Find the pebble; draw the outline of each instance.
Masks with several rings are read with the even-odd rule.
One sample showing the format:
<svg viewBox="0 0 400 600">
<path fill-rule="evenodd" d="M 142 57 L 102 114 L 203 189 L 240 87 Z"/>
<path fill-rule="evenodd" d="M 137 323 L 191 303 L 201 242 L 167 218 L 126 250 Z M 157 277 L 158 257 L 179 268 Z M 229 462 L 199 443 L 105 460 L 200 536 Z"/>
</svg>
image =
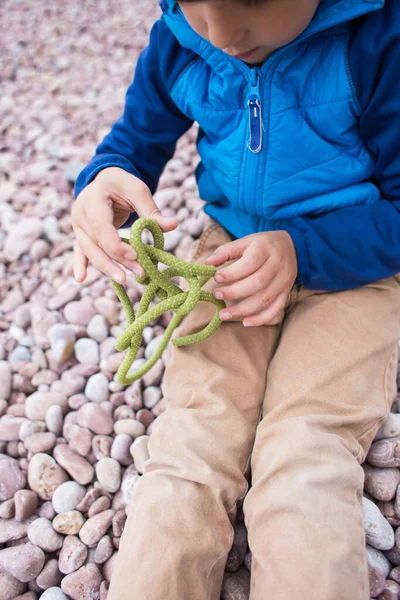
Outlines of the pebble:
<svg viewBox="0 0 400 600">
<path fill-rule="evenodd" d="M 132 437 L 127 434 L 122 433 L 117 435 L 114 439 L 111 449 L 111 457 L 119 462 L 123 466 L 127 466 L 132 463 L 133 459 L 130 453 L 130 448 L 132 444 Z"/>
<path fill-rule="evenodd" d="M 0 397 L 4 399 L 4 400 L 8 400 L 11 394 L 12 388 L 12 375 L 11 368 L 8 362 L 1 360 L 0 363 Z"/>
<path fill-rule="evenodd" d="M 53 519 L 52 525 L 55 531 L 61 534 L 66 535 L 74 535 L 78 534 L 85 520 L 83 516 L 78 510 L 72 510 L 67 512 L 59 514 Z"/>
<path fill-rule="evenodd" d="M 31 490 L 21 489 L 14 493 L 15 511 L 15 519 L 20 522 L 25 520 L 33 514 L 37 507 L 38 503 L 38 497 L 36 493 Z"/>
<path fill-rule="evenodd" d="M 388 560 L 382 552 L 368 545 L 366 545 L 366 552 L 369 571 L 370 595 L 374 598 L 381 594 L 384 588 L 386 579 L 390 571 L 390 564 Z"/>
<path fill-rule="evenodd" d="M 147 345 L 145 351 L 145 358 L 148 359 L 151 357 L 158 348 L 163 338 L 163 335 L 161 335 L 154 337 Z"/>
<path fill-rule="evenodd" d="M 65 413 L 68 408 L 68 403 L 67 398 L 63 393 L 53 392 L 35 392 L 26 398 L 26 417 L 34 421 L 44 420 L 48 408 L 53 405 L 59 405 Z"/>
<path fill-rule="evenodd" d="M 55 436 L 60 436 L 62 431 L 63 421 L 63 413 L 61 405 L 50 405 L 46 411 L 45 416 L 45 421 L 48 431 L 54 433 Z"/>
<path fill-rule="evenodd" d="M 14 459 L 5 455 L 1 454 L 0 457 L 0 501 L 6 500 L 14 496 L 17 490 L 24 488 L 26 482 L 26 478 L 24 474 L 20 469 L 18 462 Z"/>
<path fill-rule="evenodd" d="M 61 548 L 63 541 L 63 537 L 54 530 L 51 523 L 47 518 L 40 517 L 29 525 L 27 533 L 30 542 L 47 552 L 54 552 Z"/>
<path fill-rule="evenodd" d="M 140 422 L 134 419 L 125 419 L 114 422 L 114 431 L 117 435 L 122 433 L 130 435 L 134 439 L 144 434 L 145 434 L 145 429 L 144 425 Z"/>
<path fill-rule="evenodd" d="M 23 538 L 27 535 L 27 531 L 30 524 L 37 518 L 35 514 L 31 517 L 28 517 L 25 521 L 19 522 L 13 518 L 4 518 L 0 519 L 0 544 L 1 544 L 15 540 L 19 540 Z"/>
<path fill-rule="evenodd" d="M 384 550 L 389 550 L 394 546 L 395 538 L 393 529 L 386 519 L 385 519 L 377 506 L 370 500 L 366 498 L 362 498 L 364 526 L 366 535 L 366 540 L 369 545 L 377 549 Z"/>
<path fill-rule="evenodd" d="M 102 537 L 99 541 L 95 551 L 94 559 L 97 564 L 102 564 L 108 560 L 113 553 L 114 549 L 111 539 L 108 535 Z"/>
<path fill-rule="evenodd" d="M 54 447 L 53 453 L 54 457 L 61 467 L 63 467 L 75 481 L 83 485 L 90 483 L 94 474 L 94 470 L 90 463 L 86 459 L 75 452 L 65 444 L 61 444 Z"/>
<path fill-rule="evenodd" d="M 44 432 L 42 433 L 35 433 L 27 437 L 24 442 L 26 448 L 33 453 L 46 452 L 51 450 L 54 446 L 56 442 L 56 437 L 54 433 L 48 432 Z"/>
<path fill-rule="evenodd" d="M 89 337 L 100 343 L 107 338 L 108 334 L 108 325 L 104 315 L 98 314 L 93 317 L 88 325 L 87 331 Z"/>
<path fill-rule="evenodd" d="M 95 501 L 91 506 L 88 511 L 88 515 L 89 519 L 92 516 L 110 508 L 111 504 L 111 499 L 107 496 L 102 496 L 96 500 Z"/>
<path fill-rule="evenodd" d="M 100 572 L 96 565 L 91 563 L 82 567 L 76 571 L 65 576 L 61 583 L 62 590 L 73 600 L 100 600 L 100 586 L 102 579 Z"/>
<path fill-rule="evenodd" d="M 45 554 L 41 549 L 32 543 L 28 543 L 6 548 L 0 551 L 0 568 L 3 569 L 10 575 L 22 582 L 28 582 L 35 578 L 41 571 L 45 562 Z"/>
<path fill-rule="evenodd" d="M 91 402 L 82 405 L 77 412 L 77 416 L 78 424 L 83 427 L 87 427 L 91 431 L 96 434 L 100 434 L 107 435 L 113 432 L 114 424 L 112 417 L 105 411 L 101 405 L 93 402 Z"/>
<path fill-rule="evenodd" d="M 90 400 L 97 403 L 100 403 L 108 400 L 109 394 L 109 382 L 107 378 L 104 374 L 100 373 L 96 373 L 89 378 L 84 391 L 85 396 Z"/>
<path fill-rule="evenodd" d="M 20 435 L 21 427 L 26 423 L 28 423 L 27 419 L 23 417 L 13 417 L 9 415 L 6 415 L 0 418 L 0 441 L 16 441 L 20 439 Z"/>
<path fill-rule="evenodd" d="M 27 438 L 35 433 L 41 432 L 45 431 L 46 426 L 45 422 L 41 421 L 29 421 L 25 419 L 21 425 L 19 431 L 19 439 L 24 442 Z M 62 407 L 57 407 L 60 408 Z"/>
<path fill-rule="evenodd" d="M 9 574 L 5 572 L 4 573 L 0 572 L 0 600 L 9 600 L 14 599 L 20 594 L 24 592 L 26 588 L 26 584 L 21 582 Z"/>
<path fill-rule="evenodd" d="M 115 325 L 119 323 L 119 315 L 120 307 L 115 300 L 104 296 L 96 298 L 94 302 L 95 308 L 99 314 L 104 316 L 107 322 L 111 325 Z"/>
<path fill-rule="evenodd" d="M 68 600 L 67 596 L 64 593 L 59 587 L 55 586 L 49 588 L 43 592 L 40 597 L 41 600 Z"/>
<path fill-rule="evenodd" d="M 36 579 L 36 583 L 38 587 L 43 589 L 51 587 L 56 585 L 60 583 L 62 579 L 62 575 L 58 568 L 58 560 L 53 558 L 47 561 L 47 562 L 40 573 Z"/>
<path fill-rule="evenodd" d="M 113 439 L 112 437 L 104 435 L 96 435 L 93 439 L 92 446 L 93 452 L 97 460 L 101 460 L 102 458 L 110 456 Z"/>
<path fill-rule="evenodd" d="M 377 441 L 388 438 L 392 438 L 400 436 L 400 414 L 397 414 L 390 412 L 387 418 L 383 424 L 377 432 L 373 441 Z"/>
<path fill-rule="evenodd" d="M 400 481 L 400 473 L 398 469 L 394 468 L 375 468 L 365 462 L 362 466 L 365 474 L 365 488 L 376 500 L 387 501 L 392 500 L 395 496 L 398 485 Z"/>
<path fill-rule="evenodd" d="M 47 333 L 49 340 L 52 352 L 56 360 L 61 363 L 69 360 L 73 356 L 76 337 L 75 332 L 68 325 L 61 323 L 56 323 L 50 327 Z M 50 299 L 54 301 L 54 298 Z M 49 303 L 49 309 L 50 307 L 50 302 Z"/>
<path fill-rule="evenodd" d="M 76 359 L 81 363 L 86 363 L 96 365 L 99 363 L 99 348 L 97 342 L 89 338 L 82 338 L 76 341 L 74 348 Z"/>
<path fill-rule="evenodd" d="M 400 467 L 400 444 L 398 439 L 387 439 L 377 441 L 372 444 L 367 456 L 367 459 L 370 464 L 377 467 Z"/>
<path fill-rule="evenodd" d="M 132 457 L 137 471 L 142 474 L 144 470 L 144 466 L 146 461 L 150 458 L 148 447 L 149 437 L 148 435 L 141 435 L 136 438 L 130 447 L 130 453 Z"/>
<path fill-rule="evenodd" d="M 58 486 L 53 494 L 52 503 L 55 512 L 59 514 L 74 510 L 85 496 L 86 492 L 86 488 L 75 481 L 67 481 Z"/>
<path fill-rule="evenodd" d="M 65 574 L 69 574 L 79 569 L 84 564 L 88 554 L 88 550 L 84 543 L 76 536 L 72 535 L 68 535 L 65 539 L 59 555 L 59 570 Z"/>
<path fill-rule="evenodd" d="M 33 455 L 29 463 L 28 474 L 28 480 L 30 488 L 38 494 L 38 496 L 44 500 L 51 500 L 54 492 L 61 484 L 69 479 L 67 473 L 59 466 L 54 458 L 44 453 L 39 453 L 34 455 Z"/>
<path fill-rule="evenodd" d="M 9 357 L 9 363 L 12 364 L 31 360 L 31 354 L 30 349 L 22 345 L 19 345 L 12 351 Z"/>
<path fill-rule="evenodd" d="M 102 488 L 106 491 L 111 493 L 115 493 L 119 489 L 121 482 L 121 467 L 117 460 L 110 457 L 105 457 L 100 459 L 96 465 L 96 472 L 97 478 Z"/>
<path fill-rule="evenodd" d="M 243 566 L 234 572 L 225 571 L 223 579 L 221 594 L 221 600 L 247 600 L 250 595 L 250 572 Z"/>
<path fill-rule="evenodd" d="M 143 395 L 143 399 L 145 407 L 149 409 L 153 408 L 161 398 L 162 394 L 160 388 L 153 386 L 151 386 L 144 390 Z"/>
<path fill-rule="evenodd" d="M 24 253 L 28 252 L 33 242 L 41 236 L 43 231 L 43 225 L 41 220 L 31 217 L 33 218 L 23 218 L 13 227 L 11 229 L 5 241 L 3 251 L 4 251 L 5 259 L 11 262 L 15 261 Z"/>
<path fill-rule="evenodd" d="M 81 325 L 87 327 L 89 323 L 96 313 L 96 311 L 91 302 L 86 300 L 84 297 L 81 301 L 73 301 L 67 304 L 64 309 L 64 315 L 67 322 L 72 324 Z"/>
<path fill-rule="evenodd" d="M 94 547 L 99 542 L 100 538 L 104 536 L 111 525 L 114 513 L 114 509 L 108 509 L 89 518 L 84 524 L 79 533 L 79 537 L 84 544 L 89 548 Z"/>
<path fill-rule="evenodd" d="M 236 520 L 234 527 L 234 539 L 230 550 L 228 556 L 226 564 L 226 570 L 232 572 L 236 572 L 243 563 L 247 551 L 248 541 L 247 530 L 244 523 L 241 521 Z"/>
</svg>

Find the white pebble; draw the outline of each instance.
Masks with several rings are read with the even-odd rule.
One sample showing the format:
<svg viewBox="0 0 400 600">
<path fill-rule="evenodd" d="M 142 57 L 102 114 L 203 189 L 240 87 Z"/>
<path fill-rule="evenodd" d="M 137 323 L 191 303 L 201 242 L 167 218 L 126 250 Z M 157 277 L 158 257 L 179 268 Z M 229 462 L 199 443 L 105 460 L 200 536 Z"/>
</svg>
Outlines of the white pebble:
<svg viewBox="0 0 400 600">
<path fill-rule="evenodd" d="M 79 363 L 99 364 L 99 349 L 98 344 L 96 341 L 89 338 L 82 338 L 77 340 L 75 344 L 75 355 Z"/>
<path fill-rule="evenodd" d="M 109 382 L 107 378 L 104 374 L 100 373 L 96 373 L 89 378 L 86 385 L 84 393 L 89 400 L 99 403 L 103 402 L 108 400 L 109 394 Z"/>
</svg>

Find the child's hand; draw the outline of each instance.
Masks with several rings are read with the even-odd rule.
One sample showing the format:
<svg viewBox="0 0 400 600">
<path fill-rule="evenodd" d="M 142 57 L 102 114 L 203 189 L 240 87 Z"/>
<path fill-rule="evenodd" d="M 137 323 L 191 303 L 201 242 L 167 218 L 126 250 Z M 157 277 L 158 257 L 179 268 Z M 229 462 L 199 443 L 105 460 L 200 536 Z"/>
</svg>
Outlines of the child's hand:
<svg viewBox="0 0 400 600">
<path fill-rule="evenodd" d="M 122 241 L 117 231 L 126 221 L 131 212 L 136 212 L 141 217 L 153 218 L 160 226 L 163 232 L 167 232 L 177 227 L 178 223 L 175 219 L 162 216 L 154 201 L 149 189 L 141 180 L 122 169 L 117 167 L 109 167 L 100 171 L 92 182 L 83 189 L 74 202 L 72 210 L 72 224 L 76 238 L 73 269 L 76 280 L 81 283 L 86 278 L 87 266 L 89 261 L 98 269 L 119 283 L 124 284 L 126 277 L 124 270 L 119 267 L 117 263 L 123 265 L 140 277 L 144 276 L 144 270 L 136 260 L 137 256 L 135 250 Z"/>
<path fill-rule="evenodd" d="M 215 289 L 214 297 L 218 291 L 222 293 L 224 300 L 246 299 L 225 308 L 220 314 L 223 319 L 226 312 L 231 314 L 230 320 L 243 320 L 243 326 L 275 324 L 279 323 L 282 319 L 287 298 L 297 277 L 298 269 L 296 250 L 291 237 L 286 231 L 271 231 L 252 234 L 220 246 L 204 263 L 217 267 L 226 262 L 235 259 L 239 260 L 215 274 L 215 280 L 219 283 L 225 283 L 230 284 Z"/>
</svg>

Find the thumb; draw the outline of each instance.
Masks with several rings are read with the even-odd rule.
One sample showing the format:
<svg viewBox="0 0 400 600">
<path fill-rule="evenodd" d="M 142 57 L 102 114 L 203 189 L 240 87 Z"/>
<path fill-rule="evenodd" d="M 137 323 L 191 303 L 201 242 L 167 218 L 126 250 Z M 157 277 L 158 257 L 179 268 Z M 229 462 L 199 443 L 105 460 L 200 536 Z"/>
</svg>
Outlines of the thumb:
<svg viewBox="0 0 400 600">
<path fill-rule="evenodd" d="M 160 210 L 155 203 L 152 195 L 149 189 L 147 189 L 146 193 L 144 193 L 136 207 L 136 211 L 140 217 L 150 218 L 154 220 L 158 223 L 164 233 L 173 230 L 180 224 L 176 219 L 172 217 L 168 217 L 163 215 Z"/>
</svg>

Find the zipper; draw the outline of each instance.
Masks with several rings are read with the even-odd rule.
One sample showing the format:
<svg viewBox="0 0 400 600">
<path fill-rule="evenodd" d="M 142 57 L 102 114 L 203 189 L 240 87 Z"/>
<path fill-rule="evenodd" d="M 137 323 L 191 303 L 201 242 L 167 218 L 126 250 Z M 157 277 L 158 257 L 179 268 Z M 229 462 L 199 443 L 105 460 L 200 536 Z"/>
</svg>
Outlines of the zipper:
<svg viewBox="0 0 400 600">
<path fill-rule="evenodd" d="M 262 121 L 262 108 L 260 95 L 259 82 L 260 74 L 258 68 L 254 67 L 250 71 L 251 94 L 248 100 L 249 122 L 250 135 L 247 146 L 254 153 L 260 152 L 262 145 L 262 130 L 263 126 Z"/>
</svg>

